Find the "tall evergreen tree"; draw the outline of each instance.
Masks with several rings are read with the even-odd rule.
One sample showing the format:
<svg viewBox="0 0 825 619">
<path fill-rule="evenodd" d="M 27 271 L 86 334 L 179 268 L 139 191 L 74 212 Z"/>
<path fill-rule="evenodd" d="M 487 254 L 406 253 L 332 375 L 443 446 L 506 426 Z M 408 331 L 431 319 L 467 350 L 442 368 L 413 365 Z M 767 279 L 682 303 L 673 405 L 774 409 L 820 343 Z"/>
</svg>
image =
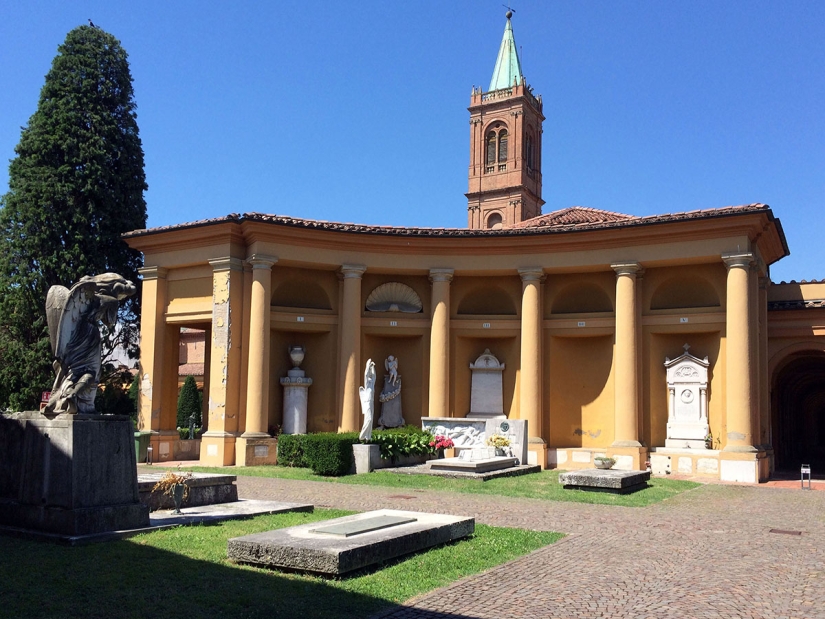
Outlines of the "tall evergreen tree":
<svg viewBox="0 0 825 619">
<path fill-rule="evenodd" d="M 56 284 L 70 286 L 82 276 L 114 271 L 137 283 L 142 256 L 121 241 L 121 233 L 146 226 L 144 156 L 138 132 L 132 83 L 126 52 L 116 38 L 97 27 L 81 26 L 69 32 L 45 79 L 37 109 L 22 133 L 9 169 L 9 191 L 0 200 L 0 406 L 19 410 L 36 405 L 41 390 L 50 386 L 53 378 L 44 305 L 48 288 Z M 103 338 L 111 349 L 117 341 L 136 344 L 140 298 L 133 297 L 121 306 L 122 329 Z"/>
</svg>

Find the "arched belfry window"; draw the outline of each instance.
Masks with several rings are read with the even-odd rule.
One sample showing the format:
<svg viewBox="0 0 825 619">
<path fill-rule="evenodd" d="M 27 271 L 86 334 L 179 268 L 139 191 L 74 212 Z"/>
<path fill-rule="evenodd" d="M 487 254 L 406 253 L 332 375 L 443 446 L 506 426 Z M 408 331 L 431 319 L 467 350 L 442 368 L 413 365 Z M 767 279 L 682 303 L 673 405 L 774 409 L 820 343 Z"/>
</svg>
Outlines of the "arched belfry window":
<svg viewBox="0 0 825 619">
<path fill-rule="evenodd" d="M 486 166 L 493 166 L 496 161 L 496 135 L 495 131 L 491 131 L 487 133 L 486 142 Z"/>
<path fill-rule="evenodd" d="M 506 163 L 508 154 L 508 133 L 506 129 L 500 131 L 498 138 L 498 163 Z"/>
<path fill-rule="evenodd" d="M 500 213 L 492 213 L 487 220 L 487 229 L 500 229 L 503 223 L 503 219 Z"/>
<path fill-rule="evenodd" d="M 485 173 L 491 173 L 497 171 L 501 172 L 506 171 L 507 167 L 508 149 L 508 132 L 505 125 L 503 128 L 500 123 L 496 123 L 485 135 Z"/>
</svg>

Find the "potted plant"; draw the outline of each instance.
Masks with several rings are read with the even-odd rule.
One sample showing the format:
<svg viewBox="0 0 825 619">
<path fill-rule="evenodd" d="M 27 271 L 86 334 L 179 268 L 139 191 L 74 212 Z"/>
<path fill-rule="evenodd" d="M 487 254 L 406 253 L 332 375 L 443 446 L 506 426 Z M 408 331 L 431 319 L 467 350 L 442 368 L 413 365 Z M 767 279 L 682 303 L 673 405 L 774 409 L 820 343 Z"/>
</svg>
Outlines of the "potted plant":
<svg viewBox="0 0 825 619">
<path fill-rule="evenodd" d="M 712 449 L 713 447 L 713 438 L 712 433 L 708 432 L 704 439 L 706 449 Z"/>
<path fill-rule="evenodd" d="M 510 441 L 507 436 L 496 434 L 494 434 L 486 439 L 486 444 L 490 447 L 494 447 L 496 451 L 496 456 L 503 456 L 507 455 L 506 448 L 510 446 Z"/>
<path fill-rule="evenodd" d="M 188 480 L 192 478 L 192 473 L 178 474 L 172 471 L 167 471 L 159 481 L 152 487 L 152 493 L 159 492 L 163 495 L 171 497 L 174 502 L 175 507 L 172 514 L 181 514 L 180 508 L 182 504 L 189 496 L 189 489 Z"/>
<path fill-rule="evenodd" d="M 596 468 L 605 470 L 610 469 L 615 465 L 616 461 L 614 458 L 603 456 L 596 456 L 594 459 L 594 463 Z"/>
</svg>

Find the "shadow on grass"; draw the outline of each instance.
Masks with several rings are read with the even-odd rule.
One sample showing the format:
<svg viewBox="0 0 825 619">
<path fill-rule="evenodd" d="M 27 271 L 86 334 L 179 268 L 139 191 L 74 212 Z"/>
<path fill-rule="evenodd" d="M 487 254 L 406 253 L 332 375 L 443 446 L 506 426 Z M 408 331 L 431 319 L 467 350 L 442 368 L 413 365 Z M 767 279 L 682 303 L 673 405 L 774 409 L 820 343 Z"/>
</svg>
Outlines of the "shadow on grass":
<svg viewBox="0 0 825 619">
<path fill-rule="evenodd" d="M 10 617 L 41 617 L 204 618 L 211 617 L 278 618 L 365 617 L 393 606 L 382 600 L 337 589 L 328 585 L 321 579 L 300 579 L 280 573 L 192 559 L 176 553 L 128 541 L 123 541 L 79 547 L 65 547 L 0 536 L 0 615 Z"/>
</svg>

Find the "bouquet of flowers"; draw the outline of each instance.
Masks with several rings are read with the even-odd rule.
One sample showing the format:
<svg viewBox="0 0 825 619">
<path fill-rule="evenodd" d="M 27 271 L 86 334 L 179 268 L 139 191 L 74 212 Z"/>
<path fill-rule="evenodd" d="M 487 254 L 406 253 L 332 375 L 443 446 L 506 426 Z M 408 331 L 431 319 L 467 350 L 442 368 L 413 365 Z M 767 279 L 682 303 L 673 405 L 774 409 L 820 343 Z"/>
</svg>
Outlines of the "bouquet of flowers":
<svg viewBox="0 0 825 619">
<path fill-rule="evenodd" d="M 510 446 L 510 441 L 508 437 L 503 435 L 493 434 L 486 439 L 486 444 L 491 447 L 502 448 Z"/>
<path fill-rule="evenodd" d="M 451 438 L 441 435 L 435 435 L 434 440 L 429 443 L 429 446 L 435 450 L 445 449 L 454 447 L 454 443 Z"/>
</svg>

